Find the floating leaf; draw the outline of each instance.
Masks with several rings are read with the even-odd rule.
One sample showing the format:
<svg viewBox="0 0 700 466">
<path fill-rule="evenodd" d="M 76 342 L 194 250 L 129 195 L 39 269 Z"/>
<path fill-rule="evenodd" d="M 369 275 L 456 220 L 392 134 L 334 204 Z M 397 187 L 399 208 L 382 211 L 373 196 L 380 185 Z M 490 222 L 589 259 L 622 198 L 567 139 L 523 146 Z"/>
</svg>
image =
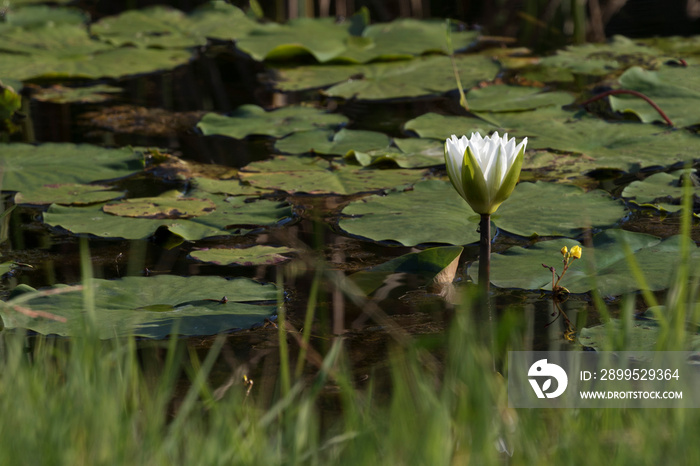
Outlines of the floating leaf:
<svg viewBox="0 0 700 466">
<path fill-rule="evenodd" d="M 277 288 L 271 284 L 264 285 L 249 279 L 241 278 L 230 280 L 214 276 L 183 277 L 168 275 L 160 275 L 151 277 L 127 277 L 117 280 L 90 279 L 91 291 L 94 295 L 94 309 L 86 309 L 83 291 L 61 292 L 65 285 L 59 285 L 49 290 L 59 293 L 47 295 L 44 291 L 34 291 L 20 295 L 2 304 L 2 317 L 6 328 L 25 328 L 41 333 L 67 336 L 84 333 L 84 320 L 92 318 L 92 323 L 98 336 L 103 339 L 132 335 L 153 338 L 164 338 L 176 330 L 179 335 L 210 335 L 238 329 L 246 329 L 260 324 L 276 312 L 276 306 L 268 303 L 277 299 Z M 40 311 L 65 318 L 65 323 L 43 318 L 33 319 L 20 314 L 11 308 L 16 303 L 33 311 Z"/>
<path fill-rule="evenodd" d="M 2 189 L 8 191 L 20 191 L 28 193 L 47 185 L 74 183 L 89 183 L 95 181 L 122 178 L 143 169 L 143 157 L 141 153 L 130 148 L 108 149 L 88 144 L 46 143 L 37 146 L 33 145 L 15 143 L 13 144 L 0 144 L 0 151 L 3 155 L 0 159 L 0 168 L 3 172 Z"/>
<path fill-rule="evenodd" d="M 83 207 L 66 207 L 53 204 L 43 215 L 46 223 L 52 226 L 59 226 L 74 233 L 90 234 L 101 237 L 133 239 L 144 239 L 153 235 L 158 228 L 165 227 L 172 233 L 181 237 L 185 240 L 197 240 L 208 237 L 245 234 L 256 228 L 274 225 L 289 217 L 292 213 L 290 207 L 273 201 L 261 200 L 247 203 L 244 197 L 228 197 L 209 195 L 216 208 L 214 212 L 188 219 L 163 219 L 122 217 L 105 213 L 102 205 Z"/>
<path fill-rule="evenodd" d="M 191 179 L 192 185 L 197 189 L 205 192 L 217 194 L 227 194 L 235 196 L 243 195 L 248 196 L 258 196 L 265 193 L 271 193 L 272 191 L 251 186 L 246 184 L 242 184 L 239 179 L 225 179 L 225 180 L 196 177 Z"/>
<path fill-rule="evenodd" d="M 625 198 L 632 199 L 638 204 L 647 206 L 651 205 L 655 208 L 660 208 L 667 211 L 678 211 L 681 209 L 680 200 L 683 194 L 684 189 L 681 183 L 682 176 L 697 172 L 693 169 L 691 170 L 680 170 L 669 173 L 657 173 L 650 176 L 642 181 L 634 181 L 624 188 L 622 195 Z M 696 186 L 692 188 L 696 198 L 700 196 L 700 187 Z"/>
<path fill-rule="evenodd" d="M 115 47 L 109 44 L 92 39 L 83 25 L 62 24 L 26 30 L 18 29 L 6 34 L 0 34 L 4 52 L 0 53 L 0 76 L 20 80 L 47 78 L 78 78 L 93 79 L 103 77 L 115 77 L 145 73 L 172 68 L 187 63 L 191 57 L 191 52 L 182 50 L 140 49 L 129 47 Z"/>
<path fill-rule="evenodd" d="M 255 105 L 242 105 L 228 116 L 211 113 L 206 114 L 197 125 L 204 135 L 220 135 L 240 139 L 250 135 L 265 135 L 279 138 L 300 131 L 306 131 L 316 129 L 329 129 L 347 122 L 347 118 L 338 114 L 332 114 L 312 107 L 294 106 L 285 107 L 277 110 L 267 111 Z"/>
<path fill-rule="evenodd" d="M 677 127 L 682 127 L 700 124 L 700 74 L 697 66 L 678 67 L 666 66 L 657 71 L 650 71 L 637 67 L 630 68 L 618 79 L 623 88 L 639 92 L 645 95 L 654 101 L 672 121 Z M 664 123 L 660 114 L 648 103 L 641 98 L 627 95 L 610 96 L 611 109 L 622 112 L 631 112 L 637 115 L 642 122 L 649 123 L 658 121 Z"/>
<path fill-rule="evenodd" d="M 551 291 L 552 273 L 540 264 L 552 265 L 560 274 L 562 266 L 560 249 L 564 246 L 570 248 L 579 244 L 583 249 L 582 258 L 573 262 L 560 284 L 574 293 L 584 293 L 589 291 L 595 286 L 602 295 L 620 295 L 638 290 L 640 286 L 630 268 L 624 252 L 624 243 L 629 246 L 650 290 L 654 291 L 669 288 L 674 282 L 674 273 L 678 265 L 682 237 L 676 236 L 663 240 L 654 236 L 622 230 L 612 229 L 596 234 L 593 238 L 593 249 L 570 239 L 542 241 L 528 248 L 513 247 L 501 254 L 491 255 L 491 283 L 502 288 L 519 288 L 533 290 L 542 289 Z M 478 277 L 478 261 L 469 267 L 469 276 L 476 281 Z M 700 256 L 698 248 L 692 248 L 693 252 L 691 261 L 697 261 Z M 586 264 L 593 263 L 593 275 L 589 275 Z M 700 270 L 695 266 L 694 275 L 700 274 Z"/>
<path fill-rule="evenodd" d="M 540 88 L 504 85 L 493 85 L 470 90 L 467 95 L 470 111 L 479 112 L 509 112 L 529 110 L 547 106 L 560 106 L 567 105 L 573 102 L 574 96 L 566 92 L 561 91 L 545 92 Z"/>
<path fill-rule="evenodd" d="M 653 126 L 634 123 L 611 123 L 588 116 L 581 116 L 553 106 L 531 111 L 523 112 L 479 114 L 488 118 L 491 124 L 474 118 L 425 114 L 406 123 L 405 129 L 414 131 L 422 137 L 444 140 L 454 134 L 467 135 L 477 131 L 484 134 L 502 130 L 518 138 L 528 136 L 528 149 L 545 149 L 583 154 L 590 158 L 597 169 L 614 169 L 635 172 L 647 167 L 669 166 L 679 162 L 689 162 L 698 156 L 695 147 L 700 141 L 698 136 L 685 131 L 669 130 Z"/>
<path fill-rule="evenodd" d="M 126 45 L 135 45 L 141 47 L 176 48 L 184 48 L 206 45 L 206 36 L 191 33 L 189 20 L 183 12 L 175 9 L 163 6 L 152 6 L 138 10 L 127 10 L 118 15 L 105 17 L 91 25 L 91 32 L 101 39 L 119 46 Z"/>
<path fill-rule="evenodd" d="M 614 36 L 608 43 L 602 44 L 591 43 L 587 44 L 570 46 L 563 50 L 558 51 L 555 55 L 543 58 L 540 62 L 540 66 L 556 69 L 566 69 L 578 74 L 600 76 L 608 74 L 620 69 L 624 69 L 636 65 L 643 64 L 647 66 L 653 66 L 658 64 L 664 55 L 658 50 L 621 36 Z"/>
<path fill-rule="evenodd" d="M 15 7 L 18 2 L 12 1 L 13 6 L 3 11 L 3 20 L 0 24 L 0 34 L 11 34 L 17 28 L 29 29 L 33 28 L 59 25 L 62 24 L 83 25 L 89 21 L 89 14 L 76 8 L 64 7 L 52 7 L 44 5 L 34 5 L 24 6 L 20 8 Z"/>
<path fill-rule="evenodd" d="M 389 137 L 382 133 L 370 131 L 342 129 L 336 133 L 323 130 L 304 131 L 296 132 L 278 141 L 274 146 L 278 151 L 291 154 L 300 154 L 310 152 L 318 154 L 335 155 L 344 155 L 351 151 L 366 151 L 388 147 L 391 141 Z"/>
<path fill-rule="evenodd" d="M 351 160 L 364 166 L 378 165 L 388 163 L 394 164 L 401 168 L 424 168 L 444 164 L 444 143 L 430 139 L 414 138 L 400 139 L 396 138 L 393 143 L 398 147 L 392 147 L 364 152 L 354 150 L 345 155 L 345 160 Z"/>
<path fill-rule="evenodd" d="M 461 245 L 431 248 L 418 252 L 406 254 L 369 269 L 352 274 L 348 278 L 354 282 L 364 294 L 369 294 L 379 288 L 388 277 L 394 274 L 414 274 L 427 283 L 432 280 L 458 259 L 463 251 Z"/>
<path fill-rule="evenodd" d="M 25 204 L 46 205 L 54 203 L 64 205 L 85 205 L 98 203 L 122 197 L 125 193 L 123 192 L 110 190 L 111 186 L 101 185 L 69 184 L 60 184 L 56 185 L 45 185 L 31 191 L 22 191 L 16 194 L 14 200 L 15 204 Z"/>
<path fill-rule="evenodd" d="M 297 90 L 332 86 L 324 92 L 329 96 L 373 100 L 380 100 L 413 97 L 444 93 L 457 88 L 450 58 L 443 56 L 428 56 L 406 61 L 350 66 L 310 66 L 278 71 L 279 79 L 277 87 L 282 90 Z M 500 68 L 490 58 L 479 55 L 460 55 L 455 58 L 461 81 L 464 87 L 470 87 L 483 80 L 492 80 Z"/>
<path fill-rule="evenodd" d="M 257 61 L 289 59 L 297 56 L 310 54 L 319 62 L 329 61 L 343 53 L 346 49 L 346 42 L 350 36 L 349 30 L 352 25 L 352 21 L 336 22 L 334 18 L 299 18 L 290 20 L 285 24 L 271 23 L 254 29 L 246 36 L 237 41 L 237 48 L 250 55 Z"/>
<path fill-rule="evenodd" d="M 240 174 L 241 179 L 254 186 L 285 191 L 291 193 L 304 193 L 315 194 L 328 193 L 346 195 L 374 191 L 413 184 L 423 176 L 422 172 L 411 170 L 384 170 L 359 168 L 336 163 L 317 158 L 299 156 L 295 157 L 279 156 L 272 160 L 252 163 L 245 167 Z"/>
<path fill-rule="evenodd" d="M 339 225 L 347 233 L 377 241 L 395 241 L 406 246 L 430 243 L 440 243 L 460 245 L 476 242 L 480 237 L 477 232 L 479 217 L 457 193 L 449 182 L 438 180 L 428 180 L 416 184 L 412 190 L 404 191 L 390 192 L 385 195 L 373 195 L 351 203 L 343 210 Z"/>
<path fill-rule="evenodd" d="M 191 252 L 190 256 L 195 259 L 201 261 L 221 265 L 238 265 L 243 266 L 272 265 L 290 260 L 290 258 L 283 255 L 295 252 L 294 249 L 286 247 L 276 247 L 261 245 L 244 248 L 219 248 L 199 249 Z"/>
<path fill-rule="evenodd" d="M 65 103 L 101 103 L 113 99 L 115 94 L 123 92 L 123 89 L 118 87 L 100 84 L 100 85 L 73 88 L 60 85 L 56 85 L 46 88 L 42 88 L 32 93 L 32 99 L 38 100 L 44 102 L 49 102 L 62 104 Z"/>
<path fill-rule="evenodd" d="M 606 191 L 596 190 L 587 192 L 576 186 L 540 182 L 532 183 L 519 183 L 508 201 L 503 203 L 496 213 L 492 215 L 492 219 L 499 228 L 521 236 L 576 236 L 587 228 L 599 228 L 612 226 L 623 218 L 627 211 L 623 202 L 613 199 Z"/>
<path fill-rule="evenodd" d="M 121 202 L 106 204 L 103 208 L 104 212 L 124 217 L 144 218 L 155 219 L 185 219 L 208 214 L 212 212 L 216 209 L 214 202 L 208 199 L 185 198 L 181 197 L 171 198 L 160 196 L 162 197 L 158 197 L 127 199 Z"/>
</svg>

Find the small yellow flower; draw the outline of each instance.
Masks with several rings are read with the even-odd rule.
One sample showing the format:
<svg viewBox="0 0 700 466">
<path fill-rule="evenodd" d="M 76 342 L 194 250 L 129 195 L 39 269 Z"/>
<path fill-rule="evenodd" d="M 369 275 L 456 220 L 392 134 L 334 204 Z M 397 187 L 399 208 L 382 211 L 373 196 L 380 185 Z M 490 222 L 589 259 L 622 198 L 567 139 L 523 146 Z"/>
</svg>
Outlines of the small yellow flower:
<svg viewBox="0 0 700 466">
<path fill-rule="evenodd" d="M 568 252 L 568 249 L 565 245 L 561 250 L 561 254 L 564 256 L 566 256 Z"/>
<path fill-rule="evenodd" d="M 572 247 L 571 252 L 571 257 L 573 257 L 575 259 L 581 259 L 582 249 L 579 245 Z"/>
</svg>

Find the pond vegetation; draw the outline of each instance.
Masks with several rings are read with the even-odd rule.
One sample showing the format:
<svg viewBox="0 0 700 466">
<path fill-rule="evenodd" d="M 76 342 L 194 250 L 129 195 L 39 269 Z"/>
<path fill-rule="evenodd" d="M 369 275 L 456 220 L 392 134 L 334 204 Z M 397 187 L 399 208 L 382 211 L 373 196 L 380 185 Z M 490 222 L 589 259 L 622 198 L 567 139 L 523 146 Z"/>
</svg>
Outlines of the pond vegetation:
<svg viewBox="0 0 700 466">
<path fill-rule="evenodd" d="M 0 122 L 2 323 L 0 404 L 3 412 L 1 463 L 272 464 L 467 464 L 586 464 L 691 463 L 699 461 L 697 410 L 514 410 L 507 405 L 505 358 L 508 350 L 700 350 L 699 196 L 700 50 L 697 37 L 631 39 L 617 35 L 604 43 L 581 43 L 538 55 L 503 38 L 484 36 L 456 21 L 403 19 L 377 23 L 364 8 L 343 19 L 299 18 L 281 24 L 260 18 L 256 1 L 247 10 L 216 0 L 186 12 L 158 5 L 93 19 L 80 8 L 18 1 L 4 11 L 0 29 Z M 487 222 L 491 247 L 489 313 L 479 292 L 479 215 L 459 196 L 446 175 L 444 146 L 450 136 L 497 133 L 528 140 L 519 184 Z M 554 277 L 564 254 L 566 275 L 559 283 Z"/>
</svg>

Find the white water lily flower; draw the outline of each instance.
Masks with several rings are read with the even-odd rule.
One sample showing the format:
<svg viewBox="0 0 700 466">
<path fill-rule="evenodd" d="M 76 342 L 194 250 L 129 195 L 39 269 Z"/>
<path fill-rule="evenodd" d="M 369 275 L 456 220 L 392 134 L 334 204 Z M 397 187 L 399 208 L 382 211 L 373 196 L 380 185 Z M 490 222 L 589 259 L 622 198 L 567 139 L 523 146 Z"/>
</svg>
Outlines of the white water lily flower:
<svg viewBox="0 0 700 466">
<path fill-rule="evenodd" d="M 481 214 L 491 214 L 495 212 L 502 202 L 509 197 L 518 181 L 522 165 L 527 141 L 525 137 L 517 146 L 514 138 L 508 139 L 507 133 L 501 138 L 497 131 L 491 136 L 483 137 L 478 133 L 472 133 L 470 140 L 465 135 L 458 139 L 455 134 L 445 141 L 445 159 L 448 175 L 453 185 L 458 192 L 468 203 L 475 212 Z"/>
</svg>

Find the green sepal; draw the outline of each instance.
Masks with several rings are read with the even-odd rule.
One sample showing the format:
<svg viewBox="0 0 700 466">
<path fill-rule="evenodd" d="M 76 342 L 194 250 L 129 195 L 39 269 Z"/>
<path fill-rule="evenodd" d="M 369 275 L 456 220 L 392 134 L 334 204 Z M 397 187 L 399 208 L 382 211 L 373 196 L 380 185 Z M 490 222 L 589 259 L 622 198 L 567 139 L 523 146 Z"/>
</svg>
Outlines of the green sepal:
<svg viewBox="0 0 700 466">
<path fill-rule="evenodd" d="M 476 213 L 481 214 L 491 213 L 490 208 L 490 203 L 485 178 L 480 166 L 470 147 L 468 146 L 465 153 L 464 162 L 462 169 L 462 187 L 465 193 L 466 199 L 470 206 Z"/>
<path fill-rule="evenodd" d="M 524 158 L 524 148 L 521 148 L 509 170 L 504 178 L 503 182 L 492 201 L 489 212 L 490 214 L 496 211 L 502 202 L 503 202 L 510 196 L 516 185 L 519 179 L 520 174 Z"/>
</svg>

